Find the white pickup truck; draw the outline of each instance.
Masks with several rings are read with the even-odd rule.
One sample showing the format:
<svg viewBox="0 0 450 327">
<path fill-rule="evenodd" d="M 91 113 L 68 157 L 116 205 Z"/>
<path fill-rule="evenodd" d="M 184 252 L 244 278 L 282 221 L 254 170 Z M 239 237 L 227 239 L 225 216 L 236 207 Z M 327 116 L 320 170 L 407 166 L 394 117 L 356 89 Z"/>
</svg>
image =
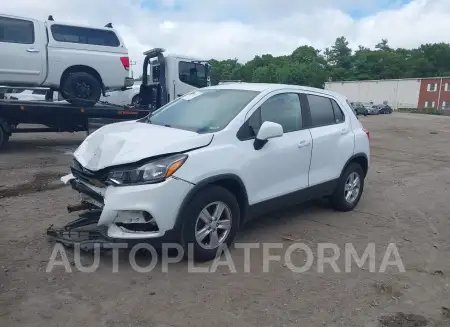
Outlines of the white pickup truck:
<svg viewBox="0 0 450 327">
<path fill-rule="evenodd" d="M 106 91 L 122 89 L 133 85 L 133 79 L 129 77 L 130 62 L 127 49 L 122 39 L 110 24 L 102 28 L 71 25 L 55 22 L 51 16 L 45 21 L 0 14 L 0 85 L 27 87 L 45 87 L 61 92 L 64 99 L 76 106 L 93 106 Z"/>
</svg>

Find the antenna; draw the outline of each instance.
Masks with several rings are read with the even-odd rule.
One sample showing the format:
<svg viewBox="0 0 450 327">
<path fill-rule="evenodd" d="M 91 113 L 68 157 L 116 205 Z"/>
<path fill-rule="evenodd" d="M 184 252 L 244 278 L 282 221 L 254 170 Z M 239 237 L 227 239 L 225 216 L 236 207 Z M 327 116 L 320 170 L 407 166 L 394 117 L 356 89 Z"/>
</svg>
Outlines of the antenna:
<svg viewBox="0 0 450 327">
<path fill-rule="evenodd" d="M 114 27 L 112 25 L 112 23 L 109 23 L 105 25 L 105 27 L 110 28 Z"/>
<path fill-rule="evenodd" d="M 53 16 L 51 15 L 48 16 L 48 21 L 54 21 Z"/>
</svg>

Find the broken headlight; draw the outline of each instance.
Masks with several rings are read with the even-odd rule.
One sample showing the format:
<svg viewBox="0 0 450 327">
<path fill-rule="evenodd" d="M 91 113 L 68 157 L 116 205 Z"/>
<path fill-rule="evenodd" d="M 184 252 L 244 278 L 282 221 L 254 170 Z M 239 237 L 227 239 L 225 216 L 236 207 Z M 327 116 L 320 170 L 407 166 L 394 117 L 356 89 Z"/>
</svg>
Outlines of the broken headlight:
<svg viewBox="0 0 450 327">
<path fill-rule="evenodd" d="M 108 176 L 108 181 L 115 185 L 123 185 L 144 184 L 160 182 L 173 175 L 183 164 L 186 160 L 188 156 L 184 154 L 176 154 L 147 163 L 139 167 L 127 169 L 127 168 L 115 170 L 111 171 Z"/>
</svg>

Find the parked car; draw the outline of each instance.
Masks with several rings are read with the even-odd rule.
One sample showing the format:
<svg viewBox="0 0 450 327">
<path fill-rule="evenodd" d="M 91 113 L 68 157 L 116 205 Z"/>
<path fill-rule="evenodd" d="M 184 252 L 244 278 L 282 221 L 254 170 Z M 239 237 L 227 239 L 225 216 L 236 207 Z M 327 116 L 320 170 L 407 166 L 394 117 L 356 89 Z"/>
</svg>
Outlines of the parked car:
<svg viewBox="0 0 450 327">
<path fill-rule="evenodd" d="M 62 181 L 71 184 L 72 188 L 81 193 L 83 200 L 102 210 L 92 211 L 107 240 L 159 241 L 180 242 L 186 251 L 191 243 L 195 260 L 201 261 L 213 259 L 221 245 L 230 245 L 239 229 L 247 221 L 264 213 L 315 198 L 326 197 L 335 209 L 346 212 L 355 208 L 363 192 L 364 182 L 369 166 L 369 132 L 364 129 L 343 96 L 325 90 L 306 87 L 270 84 L 237 83 L 214 86 L 190 92 L 167 104 L 143 119 L 106 125 L 87 137 L 75 152 L 70 174 L 62 177 Z M 94 220 L 90 214 L 89 224 Z"/>
<path fill-rule="evenodd" d="M 140 83 L 138 83 L 129 88 L 125 90 L 121 90 L 109 92 L 104 96 L 100 97 L 100 101 L 104 101 L 113 104 L 125 106 L 130 105 L 136 106 L 135 105 L 139 104 Z"/>
<path fill-rule="evenodd" d="M 367 106 L 360 102 L 351 102 L 351 105 L 355 111 L 357 115 L 364 114 L 365 114 L 367 110 Z"/>
<path fill-rule="evenodd" d="M 97 103 L 103 92 L 115 90 L 133 85 L 133 79 L 128 77 L 130 65 L 127 48 L 117 32 L 111 27 L 94 28 L 89 26 L 81 26 L 56 22 L 50 17 L 49 21 L 44 21 L 1 14 L 0 19 L 0 85 L 13 86 L 47 87 L 60 91 L 65 100 L 77 106 L 89 106 Z"/>
<path fill-rule="evenodd" d="M 11 100 L 35 101 L 45 101 L 46 92 L 48 92 L 44 89 L 36 89 L 32 90 L 22 89 L 12 89 L 10 93 L 5 93 L 4 95 L 4 99 Z"/>
<path fill-rule="evenodd" d="M 109 92 L 106 93 L 106 96 L 101 96 L 100 101 L 108 102 L 108 103 L 122 106 L 131 105 L 135 105 L 139 103 L 139 98 L 140 84 L 139 84 L 125 90 L 121 90 Z M 46 101 L 46 89 L 11 89 L 10 92 L 12 93 L 5 93 L 4 98 L 8 100 L 29 101 Z M 63 102 L 68 103 L 65 100 L 59 101 L 58 94 L 56 91 L 54 94 L 54 102 Z"/>
<path fill-rule="evenodd" d="M 377 104 L 379 105 L 374 105 L 369 109 L 368 110 L 367 114 L 372 115 L 386 114 L 390 114 L 394 111 L 392 109 L 389 105 L 381 104 Z"/>
</svg>

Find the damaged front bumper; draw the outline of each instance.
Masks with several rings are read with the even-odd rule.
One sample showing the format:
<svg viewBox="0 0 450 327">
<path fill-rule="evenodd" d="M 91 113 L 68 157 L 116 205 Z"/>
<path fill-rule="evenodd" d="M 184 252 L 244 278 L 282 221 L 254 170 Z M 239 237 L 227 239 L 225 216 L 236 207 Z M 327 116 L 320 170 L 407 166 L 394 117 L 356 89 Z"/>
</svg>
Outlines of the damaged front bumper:
<svg viewBox="0 0 450 327">
<path fill-rule="evenodd" d="M 50 227 L 47 231 L 48 237 L 67 245 L 72 245 L 76 243 L 88 247 L 95 243 L 109 246 L 113 243 L 124 242 L 178 241 L 178 233 L 175 229 L 175 223 L 181 204 L 193 185 L 187 182 L 174 178 L 170 178 L 163 182 L 156 184 L 125 186 L 107 186 L 101 187 L 92 185 L 75 177 L 72 173 L 61 178 L 62 183 L 68 184 L 81 195 L 81 204 L 67 207 L 69 212 L 85 210 L 78 219 L 61 228 Z"/>
</svg>

